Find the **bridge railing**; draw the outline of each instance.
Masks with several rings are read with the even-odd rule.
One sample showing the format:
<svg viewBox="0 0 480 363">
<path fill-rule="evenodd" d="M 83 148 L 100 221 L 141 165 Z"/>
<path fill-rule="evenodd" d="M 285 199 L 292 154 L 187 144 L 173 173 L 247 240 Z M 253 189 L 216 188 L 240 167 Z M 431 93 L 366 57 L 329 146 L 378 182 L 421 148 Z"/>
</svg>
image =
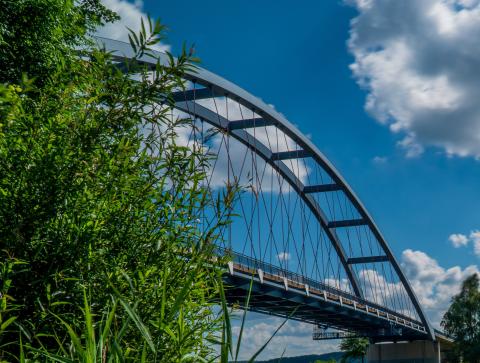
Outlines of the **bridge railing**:
<svg viewBox="0 0 480 363">
<path fill-rule="evenodd" d="M 383 312 L 402 319 L 420 327 L 424 328 L 422 323 L 405 315 L 370 301 L 354 296 L 354 295 L 310 278 L 305 277 L 300 274 L 286 270 L 282 268 L 259 260 L 251 257 L 225 248 L 217 247 L 217 252 L 219 256 L 227 256 L 235 263 L 247 268 L 248 270 L 255 271 L 261 270 L 266 274 L 277 276 L 280 278 L 286 278 L 289 282 L 293 282 L 303 286 L 308 285 L 309 289 L 314 289 L 332 294 L 365 306 L 376 309 Z"/>
<path fill-rule="evenodd" d="M 326 331 L 325 329 L 314 326 L 312 336 L 313 340 L 331 340 L 338 339 L 351 338 L 362 337 L 366 334 L 360 335 L 352 332 L 338 331 Z"/>
</svg>

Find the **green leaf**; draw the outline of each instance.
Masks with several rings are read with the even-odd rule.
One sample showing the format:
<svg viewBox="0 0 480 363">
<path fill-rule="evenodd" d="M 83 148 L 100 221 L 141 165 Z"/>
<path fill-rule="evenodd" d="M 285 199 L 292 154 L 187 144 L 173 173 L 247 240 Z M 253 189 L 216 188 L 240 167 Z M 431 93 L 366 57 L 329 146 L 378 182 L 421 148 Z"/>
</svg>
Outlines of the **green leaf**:
<svg viewBox="0 0 480 363">
<path fill-rule="evenodd" d="M 242 321 L 238 338 L 235 355 L 235 363 L 238 359 L 238 357 L 240 349 L 245 324 L 246 320 L 247 312 L 249 308 L 251 295 L 253 286 L 253 276 L 250 282 L 248 293 L 244 308 L 244 312 L 242 317 Z"/>
<path fill-rule="evenodd" d="M 130 305 L 120 297 L 118 297 L 120 303 L 123 307 L 134 323 L 151 350 L 151 351 L 155 353 L 156 351 L 154 343 L 150 333 L 148 329 L 143 323 L 138 315 Z"/>
<path fill-rule="evenodd" d="M 52 313 L 53 316 L 57 319 L 64 325 L 67 330 L 69 336 L 78 355 L 83 359 L 85 359 L 86 355 L 85 351 L 81 343 L 81 340 L 74 331 L 72 327 L 70 325 L 57 315 Z"/>
<path fill-rule="evenodd" d="M 31 351 L 35 352 L 49 359 L 49 361 L 53 362 L 68 363 L 76 363 L 75 361 L 49 352 L 45 350 L 38 349 L 30 346 L 25 347 Z"/>
<path fill-rule="evenodd" d="M 0 333 L 6 330 L 7 327 L 14 322 L 17 318 L 18 317 L 11 317 L 8 319 L 0 325 Z"/>
</svg>

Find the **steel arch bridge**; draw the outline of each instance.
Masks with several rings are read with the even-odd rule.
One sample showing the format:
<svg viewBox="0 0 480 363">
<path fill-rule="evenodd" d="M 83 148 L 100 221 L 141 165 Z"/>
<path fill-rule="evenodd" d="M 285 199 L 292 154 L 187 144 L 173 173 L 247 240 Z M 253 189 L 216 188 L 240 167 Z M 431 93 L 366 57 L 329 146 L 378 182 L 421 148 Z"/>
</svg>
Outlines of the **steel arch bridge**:
<svg viewBox="0 0 480 363">
<path fill-rule="evenodd" d="M 224 188 L 234 180 L 244 188 L 234 207 L 240 216 L 223 231 L 225 239 L 218 247 L 219 253 L 227 252 L 233 256 L 224 279 L 232 287 L 226 291 L 230 304 L 243 304 L 248 292 L 251 287 L 249 310 L 286 317 L 313 324 L 321 328 L 333 328 L 350 334 L 367 336 L 376 341 L 399 340 L 434 340 L 442 334 L 433 329 L 402 269 L 374 221 L 346 181 L 316 146 L 279 112 L 236 85 L 202 68 L 185 74 L 187 88 L 174 93 L 175 109 L 171 117 L 187 114 L 194 120 L 194 127 L 181 135 L 186 144 L 196 142 L 215 156 L 205 185 L 212 190 Z M 132 58 L 134 54 L 129 44 L 108 39 L 98 38 L 99 43 L 119 61 Z M 144 56 L 139 61 L 154 69 L 157 60 Z M 157 52 L 156 56 L 164 63 L 169 61 L 164 54 Z"/>
</svg>

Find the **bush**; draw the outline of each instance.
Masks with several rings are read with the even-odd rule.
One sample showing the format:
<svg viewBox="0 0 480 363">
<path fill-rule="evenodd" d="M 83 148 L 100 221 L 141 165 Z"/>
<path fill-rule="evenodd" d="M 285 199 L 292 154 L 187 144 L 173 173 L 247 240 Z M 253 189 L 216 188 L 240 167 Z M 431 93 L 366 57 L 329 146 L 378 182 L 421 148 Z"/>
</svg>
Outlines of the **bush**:
<svg viewBox="0 0 480 363">
<path fill-rule="evenodd" d="M 210 161 L 202 150 L 177 144 L 177 131 L 182 127 L 192 127 L 191 120 L 171 117 L 171 93 L 183 86 L 182 76 L 194 60 L 184 52 L 167 65 L 158 65 L 155 72 L 150 72 L 133 60 L 125 64 L 122 73 L 110 54 L 92 47 L 87 35 L 94 25 L 115 19 L 115 15 L 100 5 L 99 1 L 6 1 L 8 16 L 0 18 L 0 65 L 2 84 L 0 88 L 0 236 L 1 263 L 0 360 L 42 359 L 65 361 L 174 361 L 212 358 L 215 354 L 211 342 L 216 341 L 222 323 L 213 306 L 221 284 L 220 272 L 212 264 L 214 243 L 219 237 L 219 229 L 229 221 L 228 213 L 235 189 L 223 195 L 213 196 L 201 186 Z M 163 37 L 162 25 L 146 24 L 134 43 L 138 58 Z M 20 35 L 14 37 L 13 26 L 22 27 Z M 210 219 L 205 222 L 205 209 L 209 210 Z M 79 57 L 79 43 L 85 52 Z M 32 5 L 39 11 L 30 14 Z"/>
</svg>

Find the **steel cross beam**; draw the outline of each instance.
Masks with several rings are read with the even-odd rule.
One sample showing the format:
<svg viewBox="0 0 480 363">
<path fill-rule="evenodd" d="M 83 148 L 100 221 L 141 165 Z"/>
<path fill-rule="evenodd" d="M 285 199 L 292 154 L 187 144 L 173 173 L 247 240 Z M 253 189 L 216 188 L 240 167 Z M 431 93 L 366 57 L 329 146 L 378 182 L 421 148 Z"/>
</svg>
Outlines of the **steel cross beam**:
<svg viewBox="0 0 480 363">
<path fill-rule="evenodd" d="M 414 292 L 400 266 L 376 224 L 350 186 L 330 162 L 316 146 L 282 115 L 259 99 L 236 85 L 204 69 L 198 67 L 186 73 L 185 79 L 208 88 L 212 93 L 212 97 L 227 96 L 256 113 L 267 124 L 275 125 L 299 145 L 302 149 L 311 154 L 313 158 L 343 191 L 373 233 L 398 276 L 428 333 L 430 339 L 435 341 L 435 334 Z M 119 60 L 132 58 L 134 53 L 128 43 L 102 38 L 97 38 L 98 45 L 104 46 L 106 50 L 115 52 L 114 56 Z M 144 56 L 136 61 L 155 67 L 157 60 L 148 56 Z M 168 58 L 162 52 L 153 52 L 161 64 L 168 64 Z M 349 277 L 352 287 L 358 291 L 358 295 L 361 296 L 361 291 L 356 283 L 356 279 L 353 274 Z M 335 237 L 328 227 L 328 223 L 322 225 L 329 236 Z M 312 204 L 307 202 L 310 198 L 302 197 L 310 208 Z M 298 189 L 302 196 L 306 194 L 302 189 Z M 205 97 L 208 91 L 204 90 L 201 97 Z M 335 245 L 335 238 L 331 238 L 331 242 Z M 283 169 L 280 163 L 277 170 Z M 344 269 L 348 275 L 349 268 Z M 335 246 L 338 253 L 339 246 Z M 180 95 L 175 96 L 178 100 Z M 277 164 L 282 162 L 277 160 Z"/>
</svg>

